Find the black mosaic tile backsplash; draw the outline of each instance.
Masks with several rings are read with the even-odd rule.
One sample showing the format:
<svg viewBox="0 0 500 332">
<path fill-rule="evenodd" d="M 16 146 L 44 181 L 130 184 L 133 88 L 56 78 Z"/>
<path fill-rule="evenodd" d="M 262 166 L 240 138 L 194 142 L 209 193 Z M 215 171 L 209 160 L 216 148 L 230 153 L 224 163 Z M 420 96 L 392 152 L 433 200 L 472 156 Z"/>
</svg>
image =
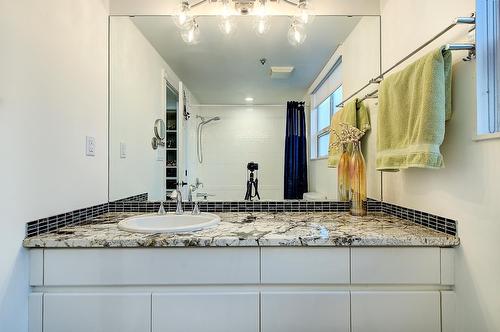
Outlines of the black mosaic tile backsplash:
<svg viewBox="0 0 500 332">
<path fill-rule="evenodd" d="M 66 226 L 82 224 L 88 220 L 107 212 L 157 212 L 160 206 L 160 202 L 147 202 L 147 194 L 140 194 L 124 199 L 77 210 L 51 217 L 28 222 L 26 226 L 26 236 L 28 237 L 54 231 Z M 199 202 L 199 207 L 202 212 L 349 212 L 350 202 L 320 201 L 296 201 L 273 201 L 231 202 Z M 456 235 L 456 221 L 449 219 L 410 209 L 368 198 L 367 207 L 369 212 L 382 212 L 412 221 L 426 227 L 452 235 Z M 176 202 L 168 201 L 164 205 L 165 211 L 172 212 L 176 210 Z M 184 211 L 192 211 L 194 202 L 183 202 Z"/>
<path fill-rule="evenodd" d="M 199 209 L 203 212 L 305 212 L 309 211 L 326 212 L 345 212 L 349 211 L 349 202 L 321 201 L 259 201 L 241 202 L 199 202 Z M 145 212 L 157 212 L 161 203 L 155 202 L 111 202 L 109 205 L 109 212 L 126 212 L 130 211 Z M 172 212 L 176 210 L 176 202 L 172 201 L 167 201 L 164 205 L 165 211 Z M 194 204 L 193 202 L 183 202 L 183 209 L 187 211 L 191 211 Z"/>
<path fill-rule="evenodd" d="M 434 215 L 424 212 L 406 208 L 385 202 L 381 202 L 381 211 L 385 213 L 409 220 L 416 223 L 429 228 L 452 235 L 457 235 L 457 222 L 454 220 Z"/>
<path fill-rule="evenodd" d="M 109 211 L 109 204 L 107 203 L 102 204 L 69 212 L 50 217 L 28 222 L 26 225 L 26 233 L 27 237 L 34 236 L 56 230 L 66 226 L 81 224 L 83 222 Z"/>
</svg>

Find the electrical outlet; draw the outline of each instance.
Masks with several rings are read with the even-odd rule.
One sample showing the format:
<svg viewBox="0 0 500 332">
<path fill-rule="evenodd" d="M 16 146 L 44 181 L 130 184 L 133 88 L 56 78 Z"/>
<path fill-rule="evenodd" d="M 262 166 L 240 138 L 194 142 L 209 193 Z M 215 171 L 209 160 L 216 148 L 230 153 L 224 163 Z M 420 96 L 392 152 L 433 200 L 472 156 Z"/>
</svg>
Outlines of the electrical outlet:
<svg viewBox="0 0 500 332">
<path fill-rule="evenodd" d="M 127 157 L 127 150 L 126 143 L 122 142 L 120 142 L 120 158 L 122 158 L 123 159 Z"/>
<path fill-rule="evenodd" d="M 86 136 L 86 156 L 95 156 L 96 152 L 96 142 L 94 137 Z"/>
</svg>

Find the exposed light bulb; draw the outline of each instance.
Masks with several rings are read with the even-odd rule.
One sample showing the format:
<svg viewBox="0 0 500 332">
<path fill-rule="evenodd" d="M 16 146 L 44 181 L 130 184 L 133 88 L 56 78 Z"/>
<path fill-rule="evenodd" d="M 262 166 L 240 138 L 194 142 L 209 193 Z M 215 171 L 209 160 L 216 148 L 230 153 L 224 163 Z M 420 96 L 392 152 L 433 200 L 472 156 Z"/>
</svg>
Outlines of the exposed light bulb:
<svg viewBox="0 0 500 332">
<path fill-rule="evenodd" d="M 270 26 L 268 18 L 265 16 L 261 17 L 257 17 L 255 22 L 254 27 L 255 30 L 258 35 L 264 35 L 269 30 Z"/>
<path fill-rule="evenodd" d="M 180 28 L 185 29 L 189 27 L 193 19 L 193 18 L 190 13 L 190 7 L 188 2 L 186 1 L 181 1 L 179 12 L 178 14 L 173 16 L 174 23 Z"/>
<path fill-rule="evenodd" d="M 309 2 L 306 0 L 300 0 L 298 4 L 297 5 L 298 13 L 295 17 L 299 23 L 304 24 L 311 24 L 314 19 L 314 15 L 311 14 L 311 8 Z"/>
<path fill-rule="evenodd" d="M 200 32 L 199 27 L 196 21 L 193 20 L 191 26 L 181 32 L 181 36 L 184 41 L 188 44 L 193 45 L 198 43 L 199 41 L 199 36 Z"/>
<path fill-rule="evenodd" d="M 219 27 L 222 33 L 228 36 L 232 34 L 235 30 L 236 27 L 233 20 L 231 16 L 229 16 L 227 17 L 222 19 L 219 25 Z"/>
<path fill-rule="evenodd" d="M 303 44 L 306 39 L 307 35 L 304 25 L 300 24 L 296 22 L 293 22 L 288 32 L 288 39 L 290 44 L 294 46 L 298 46 L 302 44 Z"/>
<path fill-rule="evenodd" d="M 223 0 L 222 2 L 222 6 L 220 12 L 220 19 L 219 27 L 222 33 L 227 36 L 231 35 L 235 30 L 236 26 L 233 19 L 234 11 L 229 0 Z"/>
<path fill-rule="evenodd" d="M 229 1 L 227 0 L 223 0 L 222 3 L 221 11 L 220 15 L 223 19 L 228 18 L 234 14 L 234 12 Z"/>
<path fill-rule="evenodd" d="M 268 15 L 267 10 L 264 0 L 257 0 L 255 3 L 253 10 L 253 14 L 256 16 L 260 17 L 264 17 Z"/>
</svg>

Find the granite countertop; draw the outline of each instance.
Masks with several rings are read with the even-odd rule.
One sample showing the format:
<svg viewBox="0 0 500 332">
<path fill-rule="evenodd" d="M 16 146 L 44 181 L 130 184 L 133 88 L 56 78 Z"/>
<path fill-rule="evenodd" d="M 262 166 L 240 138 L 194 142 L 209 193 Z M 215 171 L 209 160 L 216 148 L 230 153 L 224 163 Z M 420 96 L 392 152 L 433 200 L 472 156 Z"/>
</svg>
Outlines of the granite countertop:
<svg viewBox="0 0 500 332">
<path fill-rule="evenodd" d="M 52 233 L 26 238 L 22 244 L 28 248 L 65 248 L 146 247 L 194 247 L 269 246 L 421 246 L 450 247 L 459 245 L 459 237 L 445 234 L 393 216 L 381 213 L 372 213 L 364 217 L 354 217 L 346 213 L 318 212 L 289 212 L 271 213 L 263 212 L 215 213 L 221 217 L 221 223 L 213 228 L 195 232 L 154 234 L 129 233 L 118 229 L 117 225 L 120 220 L 132 216 L 142 214 L 131 212 L 121 213 L 113 212 L 96 217 L 81 225 L 64 227 Z"/>
</svg>

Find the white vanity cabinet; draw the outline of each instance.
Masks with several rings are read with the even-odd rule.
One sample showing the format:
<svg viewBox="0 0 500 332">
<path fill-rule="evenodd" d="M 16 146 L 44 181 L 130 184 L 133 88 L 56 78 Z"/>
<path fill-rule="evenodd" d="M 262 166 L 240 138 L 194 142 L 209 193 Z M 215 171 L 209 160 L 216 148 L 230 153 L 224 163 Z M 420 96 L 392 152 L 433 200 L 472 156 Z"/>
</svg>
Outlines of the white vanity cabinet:
<svg viewBox="0 0 500 332">
<path fill-rule="evenodd" d="M 399 332 L 403 331 L 408 332 L 441 332 L 440 302 L 440 291 L 351 291 L 351 304 L 352 332 Z"/>
<path fill-rule="evenodd" d="M 174 332 L 193 331 L 216 332 L 259 332 L 259 292 L 213 292 L 209 293 L 199 292 L 190 292 L 188 293 L 153 293 L 152 298 L 152 332 Z"/>
<path fill-rule="evenodd" d="M 51 293 L 43 295 L 43 331 L 58 332 L 106 332 L 110 331 L 131 332 L 149 332 L 151 327 L 150 317 L 151 313 L 151 294 L 143 293 L 67 293 L 63 294 Z"/>
<path fill-rule="evenodd" d="M 315 331 L 325 331 L 346 332 L 350 332 L 350 297 L 348 291 L 281 291 L 273 292 L 263 291 L 261 297 L 261 332 L 292 332 Z"/>
<path fill-rule="evenodd" d="M 286 332 L 303 331 L 325 332 L 350 331 L 354 332 L 399 331 L 453 332 L 455 316 L 453 265 L 454 248 L 421 247 L 225 247 L 197 248 L 132 248 L 32 249 L 30 279 L 32 293 L 29 298 L 29 332 L 90 331 L 148 331 L 157 332 L 196 331 Z"/>
</svg>

